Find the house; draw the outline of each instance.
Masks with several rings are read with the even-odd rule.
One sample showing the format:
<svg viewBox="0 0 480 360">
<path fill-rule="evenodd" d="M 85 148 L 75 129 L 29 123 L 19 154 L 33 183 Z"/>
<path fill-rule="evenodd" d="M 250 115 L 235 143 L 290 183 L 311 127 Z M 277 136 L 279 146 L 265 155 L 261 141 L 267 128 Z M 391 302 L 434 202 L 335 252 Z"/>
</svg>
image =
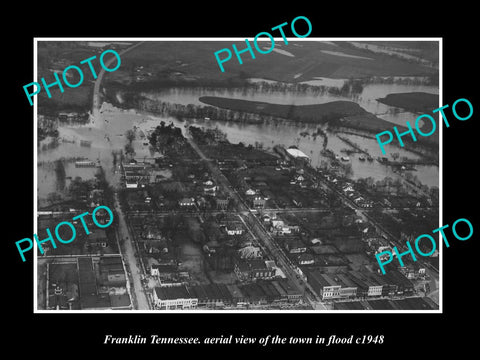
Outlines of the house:
<svg viewBox="0 0 480 360">
<path fill-rule="evenodd" d="M 138 184 L 137 181 L 131 180 L 127 180 L 125 183 L 126 188 L 138 188 Z"/>
<path fill-rule="evenodd" d="M 312 254 L 304 253 L 302 253 L 298 255 L 297 259 L 297 263 L 300 265 L 311 265 L 315 263 L 315 262 L 314 258 Z"/>
<path fill-rule="evenodd" d="M 210 180 L 207 180 L 204 182 L 203 183 L 204 186 L 209 187 L 213 186 L 214 184 L 214 182 L 213 181 L 209 179 Z"/>
<path fill-rule="evenodd" d="M 288 252 L 292 254 L 305 253 L 307 249 L 307 248 L 304 243 L 300 240 L 296 238 L 292 238 L 294 239 L 287 239 L 284 244 L 285 248 Z"/>
<path fill-rule="evenodd" d="M 124 269 L 121 257 L 117 256 L 112 257 L 101 257 L 99 264 L 100 273 L 102 280 L 103 284 L 114 285 L 126 285 L 126 278 Z"/>
<path fill-rule="evenodd" d="M 262 217 L 263 222 L 266 223 L 267 223 L 271 221 L 271 216 L 267 214 L 264 214 Z"/>
<path fill-rule="evenodd" d="M 301 182 L 305 181 L 305 177 L 302 175 L 296 175 L 295 177 L 295 181 L 300 182 Z"/>
<path fill-rule="evenodd" d="M 160 280 L 164 281 L 169 280 L 173 280 L 178 274 L 178 268 L 176 265 L 164 264 L 152 264 L 150 270 L 151 275 L 154 276 L 158 277 Z"/>
<path fill-rule="evenodd" d="M 228 206 L 229 199 L 226 197 L 218 197 L 215 199 L 216 203 L 217 209 L 221 209 L 223 210 L 227 208 Z"/>
<path fill-rule="evenodd" d="M 85 245 L 88 246 L 102 247 L 105 248 L 108 246 L 108 241 L 105 230 L 101 229 L 95 229 L 94 231 L 90 232 L 90 235 L 86 238 Z"/>
<path fill-rule="evenodd" d="M 226 233 L 231 236 L 236 235 L 242 235 L 244 230 L 242 225 L 238 222 L 227 222 L 227 224 L 222 227 L 224 228 Z"/>
<path fill-rule="evenodd" d="M 144 202 L 148 204 L 151 202 L 151 198 L 146 190 L 143 192 Z"/>
<path fill-rule="evenodd" d="M 193 207 L 195 204 L 195 199 L 193 198 L 183 198 L 177 202 L 182 207 Z"/>
<path fill-rule="evenodd" d="M 180 285 L 182 286 L 155 287 L 153 293 L 153 297 L 154 303 L 157 309 L 164 310 L 187 309 L 196 309 L 199 300 L 190 293 L 185 285 Z"/>
<path fill-rule="evenodd" d="M 250 245 L 248 245 L 238 250 L 239 255 L 241 259 L 258 259 L 262 257 L 262 253 L 261 248 Z"/>
<path fill-rule="evenodd" d="M 218 188 L 216 185 L 211 185 L 207 186 L 204 186 L 203 190 L 204 194 L 214 196 L 216 195 L 216 190 L 217 192 Z"/>
<path fill-rule="evenodd" d="M 297 232 L 299 231 L 300 227 L 295 225 L 293 226 L 287 225 L 281 220 L 272 220 L 271 232 L 275 235 L 286 235 Z"/>
<path fill-rule="evenodd" d="M 245 195 L 247 195 L 251 196 L 256 194 L 256 191 L 250 188 L 245 191 Z"/>
<path fill-rule="evenodd" d="M 266 199 L 262 197 L 257 196 L 253 198 L 252 203 L 253 207 L 256 208 L 263 208 L 265 207 Z"/>
<path fill-rule="evenodd" d="M 353 200 L 356 205 L 357 203 L 357 205 L 362 202 L 364 201 L 363 197 L 360 196 L 358 197 Z"/>
<path fill-rule="evenodd" d="M 412 264 L 414 265 L 408 265 L 408 264 L 402 267 L 398 267 L 398 269 L 406 278 L 410 280 L 413 279 L 417 279 L 426 275 L 426 268 L 417 265 L 417 263 Z"/>
</svg>

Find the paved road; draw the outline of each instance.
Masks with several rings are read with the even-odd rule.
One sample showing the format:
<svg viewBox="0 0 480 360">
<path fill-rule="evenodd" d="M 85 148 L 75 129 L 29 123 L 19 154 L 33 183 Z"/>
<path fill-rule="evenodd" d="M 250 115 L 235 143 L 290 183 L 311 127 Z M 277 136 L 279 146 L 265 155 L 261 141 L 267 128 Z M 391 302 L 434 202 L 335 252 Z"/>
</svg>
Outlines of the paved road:
<svg viewBox="0 0 480 360">
<path fill-rule="evenodd" d="M 92 110 L 92 114 L 95 120 L 100 120 L 99 117 L 100 99 L 99 93 L 100 87 L 103 77 L 105 73 L 105 68 L 104 70 L 102 66 L 101 69 L 95 82 L 93 95 Z M 128 52 L 144 43 L 140 42 L 124 50 L 119 52 L 120 57 L 127 52 Z M 117 61 L 115 55 L 108 60 L 104 63 L 105 67 L 109 68 L 109 66 L 115 61 Z"/>
<path fill-rule="evenodd" d="M 296 288 L 301 292 L 313 308 L 321 309 L 326 307 L 316 301 L 319 299 L 313 299 L 309 294 L 304 291 L 307 286 L 311 291 L 310 285 L 305 283 L 302 284 L 295 270 L 295 266 L 286 255 L 276 242 L 265 229 L 259 220 L 245 203 L 242 198 L 233 188 L 228 180 L 213 162 L 212 160 L 207 158 L 191 137 L 187 130 L 187 139 L 191 146 L 195 150 L 202 160 L 206 161 L 208 167 L 216 181 L 221 184 L 226 191 L 228 191 L 231 197 L 237 200 L 237 210 L 241 215 L 245 223 L 249 225 L 249 230 L 251 229 L 257 239 L 261 241 L 267 251 L 276 262 L 281 267 L 285 274 Z"/>
<path fill-rule="evenodd" d="M 128 277 L 129 281 L 132 286 L 129 286 L 135 307 L 140 310 L 146 310 L 150 309 L 149 303 L 142 286 L 141 281 L 141 271 L 135 257 L 135 251 L 132 242 L 132 237 L 129 231 L 119 204 L 117 193 L 115 193 L 115 197 L 114 206 L 118 215 L 118 230 L 119 242 L 122 246 L 122 257 L 124 261 L 128 265 L 129 271 Z M 96 126 L 104 130 L 107 125 L 99 112 L 100 106 L 100 87 L 105 71 L 102 67 L 94 84 L 92 107 L 92 122 L 96 122 Z M 126 53 L 141 45 L 144 42 L 139 42 L 122 51 L 119 52 L 120 57 Z M 109 67 L 114 61 L 117 61 L 115 56 L 111 56 L 105 63 L 105 67 Z M 115 186 L 118 184 L 111 184 Z"/>
<path fill-rule="evenodd" d="M 143 290 L 141 282 L 141 275 L 142 273 L 135 256 L 135 251 L 132 242 L 132 237 L 129 231 L 119 204 L 118 195 L 119 194 L 115 193 L 114 207 L 118 215 L 118 233 L 123 237 L 120 241 L 123 246 L 122 256 L 124 260 L 128 265 L 130 271 L 129 280 L 133 286 L 132 286 L 131 290 L 134 294 L 136 299 L 136 309 L 141 310 L 149 310 L 150 308 L 148 300 Z M 129 239 L 125 239 L 126 236 Z"/>
</svg>

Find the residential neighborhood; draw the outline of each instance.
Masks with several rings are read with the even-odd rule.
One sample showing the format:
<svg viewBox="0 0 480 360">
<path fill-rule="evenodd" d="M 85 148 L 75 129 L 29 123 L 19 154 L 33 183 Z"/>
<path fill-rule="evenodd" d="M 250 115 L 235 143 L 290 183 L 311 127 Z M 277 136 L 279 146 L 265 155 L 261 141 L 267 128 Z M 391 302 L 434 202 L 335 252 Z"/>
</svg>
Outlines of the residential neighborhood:
<svg viewBox="0 0 480 360">
<path fill-rule="evenodd" d="M 136 56 L 156 44 L 115 43 L 117 51 L 129 54 L 119 70 L 92 83 L 93 104 L 92 108 L 39 108 L 39 160 L 37 164 L 38 220 L 39 236 L 43 236 L 42 230 L 104 204 L 114 211 L 114 223 L 107 229 L 96 229 L 66 245 L 37 251 L 37 307 L 44 310 L 263 311 L 438 310 L 440 299 L 439 251 L 415 261 L 404 256 L 405 265 L 389 262 L 385 276 L 381 273 L 375 255 L 394 248 L 405 251 L 407 241 L 438 227 L 439 198 L 438 175 L 438 144 L 433 137 L 405 149 L 396 147 L 390 154 L 382 157 L 371 131 L 403 116 L 415 116 L 414 112 L 399 112 L 369 96 L 368 86 L 383 88 L 383 79 L 345 79 L 341 88 L 304 83 L 293 86 L 282 82 L 231 80 L 232 89 L 206 86 L 155 88 L 164 75 L 172 82 L 194 81 L 182 72 L 185 62 L 179 59 L 169 64 L 179 70 L 169 74 L 169 67 L 161 68 Z M 94 54 L 110 44 L 63 44 L 63 54 L 75 54 L 75 49 Z M 431 103 L 439 96 L 436 83 L 420 84 L 432 92 L 421 95 Z M 315 42 L 302 45 L 312 52 L 335 45 Z M 39 71 L 47 72 L 58 64 L 45 58 Z M 53 43 L 42 48 L 42 56 L 61 45 Z M 268 103 L 252 101 L 253 96 L 272 101 Z M 414 92 L 418 84 L 401 84 Z M 372 102 L 381 104 L 382 113 L 374 109 Z M 284 107 L 289 101 L 288 95 L 298 103 Z M 243 82 L 241 89 L 235 87 L 236 81 Z"/>
</svg>

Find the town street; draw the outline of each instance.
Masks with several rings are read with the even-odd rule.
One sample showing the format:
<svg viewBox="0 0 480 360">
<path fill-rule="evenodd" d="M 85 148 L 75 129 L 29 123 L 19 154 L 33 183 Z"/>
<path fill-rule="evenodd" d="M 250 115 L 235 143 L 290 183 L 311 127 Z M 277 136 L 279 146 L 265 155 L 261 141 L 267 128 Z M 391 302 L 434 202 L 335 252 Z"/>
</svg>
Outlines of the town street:
<svg viewBox="0 0 480 360">
<path fill-rule="evenodd" d="M 149 303 L 141 282 L 141 278 L 142 272 L 135 256 L 135 251 L 132 243 L 133 239 L 129 231 L 125 221 L 124 216 L 120 207 L 117 193 L 115 193 L 114 205 L 118 218 L 118 234 L 123 237 L 118 240 L 122 248 L 121 250 L 123 259 L 128 265 L 129 272 L 128 276 L 131 286 L 131 290 L 136 299 L 136 309 L 141 310 L 149 310 L 150 308 Z"/>
<path fill-rule="evenodd" d="M 95 82 L 93 94 L 92 113 L 94 120 L 100 119 L 99 118 L 100 99 L 99 94 L 100 86 L 106 70 L 102 67 Z M 120 57 L 127 52 L 132 50 L 140 45 L 144 42 L 140 42 L 120 52 L 119 53 Z M 116 62 L 116 57 L 113 57 L 106 61 L 104 65 L 108 68 L 111 63 L 115 60 Z"/>
<path fill-rule="evenodd" d="M 322 309 L 326 310 L 325 306 L 319 302 L 319 299 L 312 299 L 314 293 L 309 284 L 300 280 L 300 276 L 296 271 L 292 263 L 270 235 L 261 224 L 257 217 L 254 215 L 237 192 L 232 187 L 228 180 L 214 164 L 211 160 L 206 157 L 187 131 L 187 139 L 191 146 L 197 153 L 201 159 L 205 161 L 212 175 L 218 183 L 222 185 L 225 190 L 229 193 L 230 197 L 236 200 L 237 209 L 245 223 L 255 236 L 264 246 L 273 259 L 275 259 L 291 282 L 304 296 L 314 309 Z M 312 295 L 306 292 L 306 286 Z"/>
</svg>

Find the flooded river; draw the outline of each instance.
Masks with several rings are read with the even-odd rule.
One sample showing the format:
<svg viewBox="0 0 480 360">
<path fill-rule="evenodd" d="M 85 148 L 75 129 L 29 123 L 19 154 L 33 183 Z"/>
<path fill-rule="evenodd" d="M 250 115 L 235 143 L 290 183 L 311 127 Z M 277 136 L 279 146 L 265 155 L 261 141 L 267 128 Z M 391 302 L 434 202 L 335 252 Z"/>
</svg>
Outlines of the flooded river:
<svg viewBox="0 0 480 360">
<path fill-rule="evenodd" d="M 84 179 L 93 178 L 96 169 L 86 168 L 76 168 L 72 158 L 86 158 L 93 161 L 99 160 L 105 170 L 108 181 L 115 185 L 119 180 L 118 168 L 114 168 L 112 152 L 123 149 L 126 143 L 125 132 L 136 127 L 138 136 L 133 143 L 137 158 L 152 156 L 143 136 L 156 126 L 162 120 L 167 123 L 172 122 L 184 131 L 186 122 L 139 112 L 133 110 L 127 111 L 116 108 L 107 103 L 103 103 L 100 112 L 100 119 L 87 125 L 67 126 L 59 128 L 60 138 L 69 142 L 62 142 L 53 149 L 38 150 L 37 190 L 39 198 L 45 199 L 49 193 L 61 191 L 58 187 L 53 162 L 63 158 L 66 177 L 74 178 L 78 175 Z M 295 145 L 312 159 L 312 165 L 317 167 L 324 158 L 320 153 L 323 147 L 323 136 L 312 136 L 319 125 L 297 125 L 287 122 L 256 124 L 247 124 L 228 122 L 214 122 L 203 120 L 194 120 L 187 123 L 210 127 L 217 127 L 227 134 L 228 140 L 233 143 L 241 142 L 253 145 L 260 142 L 266 149 L 278 144 L 288 146 Z M 150 98 L 172 103 L 204 105 L 197 99 L 202 96 L 218 96 L 274 103 L 302 105 L 323 103 L 338 100 L 353 100 L 349 98 L 329 95 L 319 95 L 285 92 L 265 92 L 257 90 L 213 90 L 173 88 L 147 94 Z M 390 107 L 375 100 L 392 93 L 420 91 L 438 94 L 438 88 L 427 86 L 388 84 L 374 84 L 365 86 L 362 94 L 354 100 L 367 110 L 395 124 L 404 124 L 406 120 L 413 120 L 419 115 L 406 112 L 393 114 Z M 357 153 L 350 156 L 354 179 L 372 176 L 376 181 L 388 176 L 394 178 L 398 176 L 391 169 L 376 162 L 359 161 Z M 430 186 L 438 186 L 439 169 L 435 166 L 417 166 L 417 171 L 412 172 L 424 184 Z M 342 134 L 347 138 L 366 150 L 375 158 L 382 155 L 376 140 L 350 134 Z M 341 150 L 351 148 L 336 135 L 324 128 L 328 136 L 327 148 L 342 156 Z M 400 156 L 416 160 L 418 156 L 405 149 L 396 149 Z M 90 146 L 81 146 L 82 139 L 90 142 Z"/>
<path fill-rule="evenodd" d="M 288 105 L 301 105 L 320 104 L 335 101 L 343 100 L 356 102 L 367 111 L 374 114 L 383 119 L 397 125 L 405 125 L 406 121 L 414 121 L 419 114 L 408 112 L 391 113 L 393 107 L 378 102 L 376 99 L 385 97 L 388 94 L 408 92 L 422 92 L 438 94 L 438 87 L 421 85 L 385 84 L 369 84 L 364 86 L 363 92 L 358 96 L 337 96 L 327 93 L 319 95 L 308 93 L 299 93 L 276 91 L 259 91 L 256 89 L 227 89 L 211 90 L 195 88 L 174 88 L 166 89 L 153 93 L 143 93 L 143 95 L 153 100 L 157 99 L 166 102 L 176 103 L 184 105 L 192 104 L 197 105 L 205 105 L 198 99 L 203 96 L 215 96 L 246 100 L 272 103 Z M 254 79 L 258 81 L 262 79 Z"/>
</svg>

